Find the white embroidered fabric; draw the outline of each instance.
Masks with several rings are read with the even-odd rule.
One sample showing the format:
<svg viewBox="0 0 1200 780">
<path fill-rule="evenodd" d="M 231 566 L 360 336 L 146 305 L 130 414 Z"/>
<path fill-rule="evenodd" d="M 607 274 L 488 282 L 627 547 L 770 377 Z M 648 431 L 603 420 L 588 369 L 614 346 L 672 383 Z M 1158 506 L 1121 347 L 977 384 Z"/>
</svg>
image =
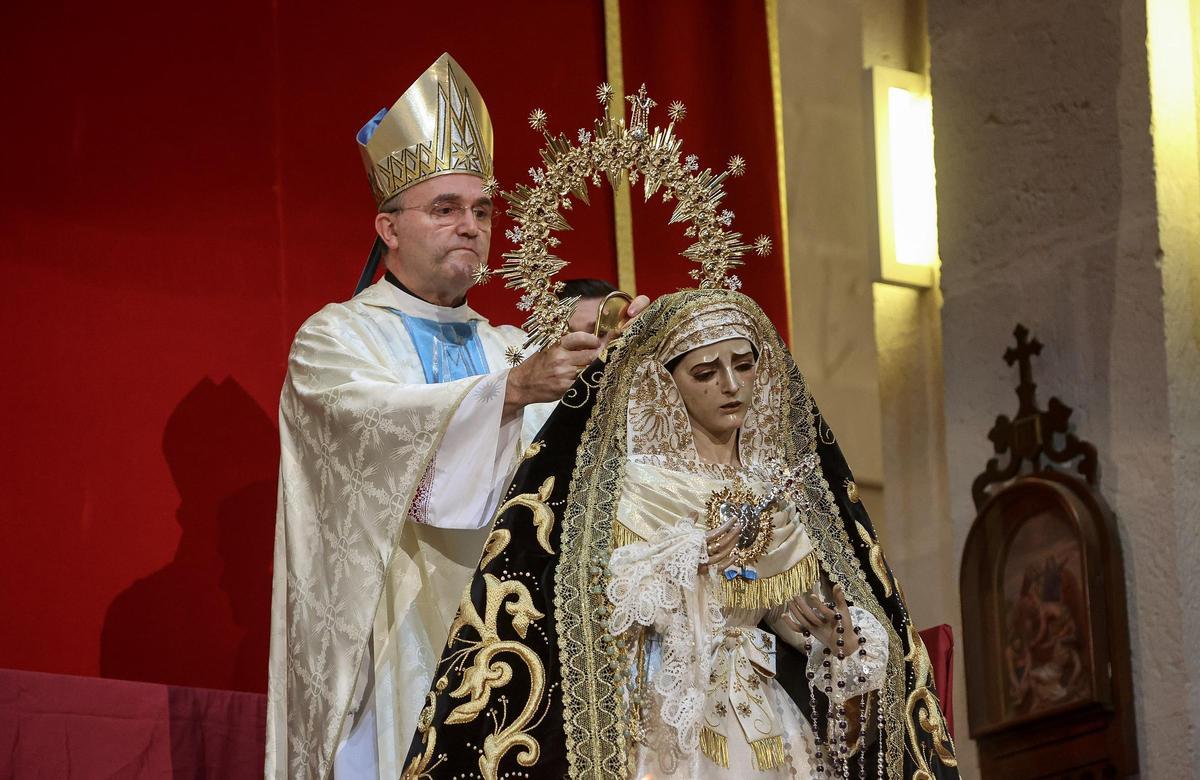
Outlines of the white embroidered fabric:
<svg viewBox="0 0 1200 780">
<path fill-rule="evenodd" d="M 608 624 L 613 635 L 620 635 L 635 625 L 651 627 L 662 637 L 662 663 L 652 677 L 653 689 L 662 697 L 661 720 L 675 731 L 679 750 L 686 755 L 695 755 L 698 747 L 711 662 L 704 654 L 697 658 L 695 647 L 707 647 L 720 632 L 724 623 L 713 578 L 698 575 L 698 566 L 707 560 L 705 531 L 688 521 L 682 521 L 654 539 L 624 546 L 614 551 L 609 563 L 610 573 L 607 595 L 613 609 Z"/>
<path fill-rule="evenodd" d="M 440 528 L 475 529 L 488 525 L 515 468 L 522 433 L 523 417 L 517 417 L 507 423 L 501 421 L 508 368 L 485 376 L 464 398 L 451 418 L 427 475 L 429 482 L 426 516 L 421 521 Z"/>
</svg>

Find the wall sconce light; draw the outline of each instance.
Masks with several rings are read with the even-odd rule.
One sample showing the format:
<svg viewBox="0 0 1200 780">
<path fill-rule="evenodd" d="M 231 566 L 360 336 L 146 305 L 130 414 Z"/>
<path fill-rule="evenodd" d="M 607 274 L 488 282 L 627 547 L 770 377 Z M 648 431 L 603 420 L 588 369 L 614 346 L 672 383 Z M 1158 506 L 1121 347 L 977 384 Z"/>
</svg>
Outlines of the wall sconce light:
<svg viewBox="0 0 1200 780">
<path fill-rule="evenodd" d="M 875 215 L 875 230 L 871 230 L 878 271 L 877 280 L 913 287 L 931 287 L 934 282 L 934 269 L 938 265 L 937 220 L 933 147 L 932 103 L 926 79 L 921 75 L 885 67 L 872 67 L 866 73 L 871 136 L 868 142 L 869 153 L 874 163 L 874 196 L 871 200 Z"/>
</svg>

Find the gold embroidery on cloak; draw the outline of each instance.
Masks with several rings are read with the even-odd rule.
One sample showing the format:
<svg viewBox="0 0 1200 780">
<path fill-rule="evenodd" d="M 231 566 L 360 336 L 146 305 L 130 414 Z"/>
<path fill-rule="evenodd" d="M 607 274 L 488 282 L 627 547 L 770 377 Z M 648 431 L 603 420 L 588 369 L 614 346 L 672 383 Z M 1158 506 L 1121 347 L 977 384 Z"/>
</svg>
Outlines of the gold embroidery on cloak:
<svg viewBox="0 0 1200 780">
<path fill-rule="evenodd" d="M 472 626 L 481 639 L 452 654 L 462 666 L 460 684 L 449 694 L 451 698 L 468 700 L 453 709 L 444 721 L 449 726 L 472 722 L 488 707 L 493 690 L 505 687 L 512 680 L 512 666 L 504 661 L 493 661 L 496 656 L 506 653 L 514 654 L 526 667 L 530 680 L 529 694 L 520 713 L 506 726 L 495 718 L 496 730 L 485 738 L 479 761 L 480 772 L 485 780 L 497 780 L 499 763 L 512 748 L 522 748 L 516 759 L 521 766 L 534 766 L 540 755 L 540 744 L 525 731 L 536 714 L 545 693 L 545 671 L 539 655 L 521 642 L 500 639 L 497 622 L 501 605 L 510 616 L 512 629 L 525 640 L 530 624 L 546 617 L 534 605 L 527 586 L 515 580 L 501 580 L 491 573 L 484 573 L 486 593 L 483 619 L 477 613 L 469 589 L 464 593 L 458 612 L 449 632 L 449 646 L 454 644 L 464 626 Z M 553 511 L 546 502 L 553 491 L 555 479 L 552 475 L 544 481 L 536 493 L 518 495 L 503 504 L 496 512 L 497 519 L 515 505 L 529 508 L 539 545 L 552 554 L 549 536 L 554 524 Z M 419 721 L 418 730 L 426 739 L 425 749 L 405 770 L 403 780 L 415 780 L 427 776 L 434 753 L 437 736 L 431 725 L 436 696 L 431 692 Z M 485 568 L 509 545 L 512 535 L 508 529 L 497 528 L 492 531 L 485 542 L 479 568 Z M 439 692 L 447 688 L 447 678 L 443 676 L 436 685 Z M 541 450 L 532 447 L 524 453 L 528 458 Z"/>
<path fill-rule="evenodd" d="M 428 693 L 426 697 L 426 705 L 422 710 L 418 719 L 417 726 L 418 733 L 422 735 L 425 746 L 423 753 L 419 756 L 415 756 L 405 768 L 401 776 L 401 780 L 426 780 L 431 777 L 430 772 L 445 760 L 444 755 L 435 762 L 433 760 L 437 742 L 436 729 L 432 728 L 432 721 L 436 705 L 437 694 L 444 691 L 448 684 L 447 678 L 443 676 L 438 679 L 434 690 Z"/>
<path fill-rule="evenodd" d="M 886 567 L 881 547 L 862 524 L 856 520 L 855 525 L 861 539 L 869 548 L 869 562 L 873 572 L 882 586 L 885 597 L 890 597 L 893 593 L 894 588 Z"/>
<path fill-rule="evenodd" d="M 540 744 L 525 731 L 536 714 L 545 693 L 545 671 L 539 656 L 521 641 L 499 639 L 497 620 L 502 605 L 510 617 L 513 629 L 522 640 L 526 637 L 530 624 L 546 616 L 533 606 L 532 597 L 525 585 L 515 580 L 502 581 L 490 573 L 485 573 L 485 617 L 481 619 L 470 598 L 470 592 L 466 593 L 450 633 L 450 643 L 454 642 L 462 628 L 469 625 L 479 633 L 481 639 L 462 654 L 464 664 L 473 654 L 470 665 L 464 669 L 458 687 L 449 693 L 451 698 L 468 700 L 453 709 L 445 719 L 446 726 L 473 722 L 490 702 L 493 690 L 505 687 L 512 680 L 512 668 L 508 662 L 492 660 L 504 653 L 515 655 L 526 667 L 530 682 L 528 696 L 522 709 L 510 723 L 503 725 L 496 719 L 496 730 L 485 738 L 478 766 L 484 780 L 497 780 L 499 763 L 512 748 L 523 748 L 516 758 L 518 764 L 528 767 L 536 763 L 540 754 Z"/>
<path fill-rule="evenodd" d="M 496 516 L 501 517 L 505 511 L 514 506 L 524 506 L 532 511 L 532 521 L 536 530 L 536 536 L 540 546 L 548 553 L 553 554 L 554 550 L 551 546 L 549 539 L 555 520 L 552 508 L 546 503 L 553 491 L 555 480 L 555 476 L 550 476 L 542 484 L 537 493 L 520 494 L 506 501 L 497 511 Z"/>
<path fill-rule="evenodd" d="M 500 529 L 498 528 L 493 530 L 485 541 L 481 558 L 478 569 L 482 569 L 489 565 L 508 545 L 511 540 L 511 532 L 506 529 Z"/>
<path fill-rule="evenodd" d="M 533 441 L 526 447 L 521 456 L 521 462 L 532 458 L 539 454 L 543 449 L 545 445 L 545 441 Z"/>
<path fill-rule="evenodd" d="M 927 688 L 932 675 L 932 665 L 927 651 L 919 635 L 910 622 L 907 628 L 910 650 L 904 660 L 913 663 L 915 686 L 907 700 L 905 711 L 906 729 L 912 754 L 919 768 L 913 778 L 932 778 L 928 764 L 928 757 L 921 753 L 914 715 L 922 730 L 930 735 L 933 747 L 939 761 L 945 766 L 956 767 L 957 762 L 937 697 Z"/>
</svg>

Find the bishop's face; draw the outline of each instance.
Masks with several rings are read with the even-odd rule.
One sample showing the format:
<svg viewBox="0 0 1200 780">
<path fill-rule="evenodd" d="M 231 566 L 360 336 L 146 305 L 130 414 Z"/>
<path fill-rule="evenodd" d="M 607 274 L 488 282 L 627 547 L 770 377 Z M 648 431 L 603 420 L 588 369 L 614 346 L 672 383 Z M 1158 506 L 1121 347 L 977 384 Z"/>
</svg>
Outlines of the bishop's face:
<svg viewBox="0 0 1200 780">
<path fill-rule="evenodd" d="M 750 342 L 743 338 L 735 338 L 700 347 L 685 354 L 671 372 L 687 411 L 695 434 L 705 433 L 708 439 L 715 442 L 726 441 L 743 425 L 752 400 L 754 379 L 756 375 L 756 360 Z"/>
<path fill-rule="evenodd" d="M 475 269 L 487 260 L 490 244 L 493 207 L 491 199 L 483 192 L 481 178 L 467 174 L 447 174 L 420 182 L 401 194 L 397 210 L 389 213 L 391 229 L 383 231 L 382 237 L 398 258 L 398 267 L 388 266 L 404 284 L 421 297 L 443 306 L 460 305 L 471 286 Z"/>
</svg>

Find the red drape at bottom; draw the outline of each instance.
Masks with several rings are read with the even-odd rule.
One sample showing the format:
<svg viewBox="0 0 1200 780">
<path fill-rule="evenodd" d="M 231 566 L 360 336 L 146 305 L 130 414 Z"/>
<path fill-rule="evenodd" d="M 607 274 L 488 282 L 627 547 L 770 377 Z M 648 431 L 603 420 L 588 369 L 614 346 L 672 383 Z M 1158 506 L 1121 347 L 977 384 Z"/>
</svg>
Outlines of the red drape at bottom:
<svg viewBox="0 0 1200 780">
<path fill-rule="evenodd" d="M 951 738 L 954 738 L 953 709 L 953 635 L 951 627 L 946 623 L 919 632 L 929 654 L 933 670 L 934 681 L 937 689 L 937 693 Z"/>
<path fill-rule="evenodd" d="M 215 778 L 234 780 L 262 777 L 264 754 L 266 696 L 256 694 L 0 669 L 0 777 L 26 778 L 41 777 L 68 778 L 72 780 L 142 778 Z"/>
</svg>

